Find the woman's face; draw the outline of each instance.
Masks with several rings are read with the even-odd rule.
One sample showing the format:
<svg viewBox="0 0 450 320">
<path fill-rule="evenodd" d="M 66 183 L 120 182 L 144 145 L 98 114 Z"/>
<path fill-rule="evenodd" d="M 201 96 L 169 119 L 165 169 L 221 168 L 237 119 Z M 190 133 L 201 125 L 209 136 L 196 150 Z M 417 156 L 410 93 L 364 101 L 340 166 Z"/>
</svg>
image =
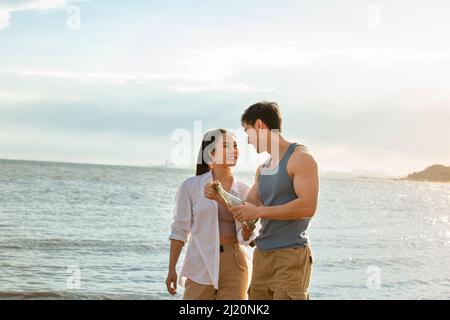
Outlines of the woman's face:
<svg viewBox="0 0 450 320">
<path fill-rule="evenodd" d="M 214 152 L 212 153 L 214 164 L 219 165 L 225 165 L 231 167 L 235 166 L 237 162 L 239 156 L 239 152 L 235 136 L 229 133 L 221 135 L 218 140 Z"/>
</svg>

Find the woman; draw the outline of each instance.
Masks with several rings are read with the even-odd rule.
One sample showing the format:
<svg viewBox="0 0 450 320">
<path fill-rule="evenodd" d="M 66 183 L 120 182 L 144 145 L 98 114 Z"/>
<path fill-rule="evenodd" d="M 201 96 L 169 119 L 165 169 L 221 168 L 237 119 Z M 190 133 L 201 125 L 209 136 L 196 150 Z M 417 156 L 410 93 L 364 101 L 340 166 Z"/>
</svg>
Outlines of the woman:
<svg viewBox="0 0 450 320">
<path fill-rule="evenodd" d="M 172 295 L 176 294 L 177 284 L 177 278 L 176 265 L 183 246 L 187 242 L 188 246 L 183 267 L 180 275 L 179 284 L 185 287 L 184 300 L 242 300 L 247 299 L 250 265 L 240 245 L 248 245 L 253 239 L 252 233 L 239 222 L 235 221 L 225 204 L 218 197 L 215 202 L 204 197 L 204 187 L 208 184 L 220 182 L 225 190 L 244 200 L 250 187 L 237 181 L 233 175 L 232 169 L 236 164 L 239 154 L 235 136 L 223 129 L 208 131 L 203 138 L 197 165 L 196 176 L 189 178 L 183 182 L 177 193 L 171 236 L 169 271 L 166 282 L 168 292 Z"/>
</svg>

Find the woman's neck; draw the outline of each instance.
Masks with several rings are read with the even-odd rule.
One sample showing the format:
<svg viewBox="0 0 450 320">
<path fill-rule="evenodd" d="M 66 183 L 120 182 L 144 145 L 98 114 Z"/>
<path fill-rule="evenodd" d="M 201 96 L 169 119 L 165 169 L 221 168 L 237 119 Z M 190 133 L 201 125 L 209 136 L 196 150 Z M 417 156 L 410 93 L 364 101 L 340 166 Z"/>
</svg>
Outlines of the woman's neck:
<svg viewBox="0 0 450 320">
<path fill-rule="evenodd" d="M 231 168 L 227 166 L 223 165 L 215 165 L 212 170 L 212 173 L 214 180 L 218 180 L 221 182 L 226 182 L 233 178 L 233 176 Z"/>
</svg>

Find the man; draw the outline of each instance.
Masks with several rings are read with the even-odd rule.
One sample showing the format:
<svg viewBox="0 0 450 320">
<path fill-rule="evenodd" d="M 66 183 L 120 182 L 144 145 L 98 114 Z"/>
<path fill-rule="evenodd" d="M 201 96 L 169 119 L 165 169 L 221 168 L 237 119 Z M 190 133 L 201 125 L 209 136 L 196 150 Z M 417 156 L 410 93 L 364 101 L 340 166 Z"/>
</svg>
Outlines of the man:
<svg viewBox="0 0 450 320">
<path fill-rule="evenodd" d="M 312 270 L 313 259 L 306 232 L 310 221 L 317 209 L 319 188 L 318 167 L 314 158 L 305 146 L 289 142 L 281 135 L 282 120 L 278 106 L 275 102 L 259 102 L 246 109 L 240 120 L 248 136 L 248 142 L 253 145 L 258 153 L 267 152 L 271 155 L 268 161 L 258 168 L 256 173 L 255 182 L 250 191 L 244 204 L 231 209 L 235 219 L 242 222 L 260 219 L 261 226 L 259 234 L 253 242 L 256 246 L 253 259 L 253 272 L 249 295 L 250 300 L 304 300 L 309 299 L 309 288 Z M 205 188 L 205 196 L 214 199 L 212 184 L 208 184 Z"/>
</svg>

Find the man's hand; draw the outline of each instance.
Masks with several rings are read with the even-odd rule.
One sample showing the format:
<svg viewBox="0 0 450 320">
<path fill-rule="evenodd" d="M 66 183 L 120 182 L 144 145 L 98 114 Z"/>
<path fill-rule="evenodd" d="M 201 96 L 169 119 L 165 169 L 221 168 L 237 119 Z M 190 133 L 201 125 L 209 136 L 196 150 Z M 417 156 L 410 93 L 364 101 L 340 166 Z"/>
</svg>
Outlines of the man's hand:
<svg viewBox="0 0 450 320">
<path fill-rule="evenodd" d="M 219 182 L 217 181 L 212 181 L 214 182 L 209 181 L 205 186 L 204 190 L 204 194 L 206 198 L 210 200 L 219 201 L 219 194 L 216 192 L 215 187 Z"/>
<path fill-rule="evenodd" d="M 241 222 L 254 220 L 260 218 L 259 213 L 260 208 L 250 203 L 246 202 L 243 204 L 238 206 L 234 206 L 230 208 L 230 212 L 232 213 L 234 218 L 238 221 Z"/>
</svg>

